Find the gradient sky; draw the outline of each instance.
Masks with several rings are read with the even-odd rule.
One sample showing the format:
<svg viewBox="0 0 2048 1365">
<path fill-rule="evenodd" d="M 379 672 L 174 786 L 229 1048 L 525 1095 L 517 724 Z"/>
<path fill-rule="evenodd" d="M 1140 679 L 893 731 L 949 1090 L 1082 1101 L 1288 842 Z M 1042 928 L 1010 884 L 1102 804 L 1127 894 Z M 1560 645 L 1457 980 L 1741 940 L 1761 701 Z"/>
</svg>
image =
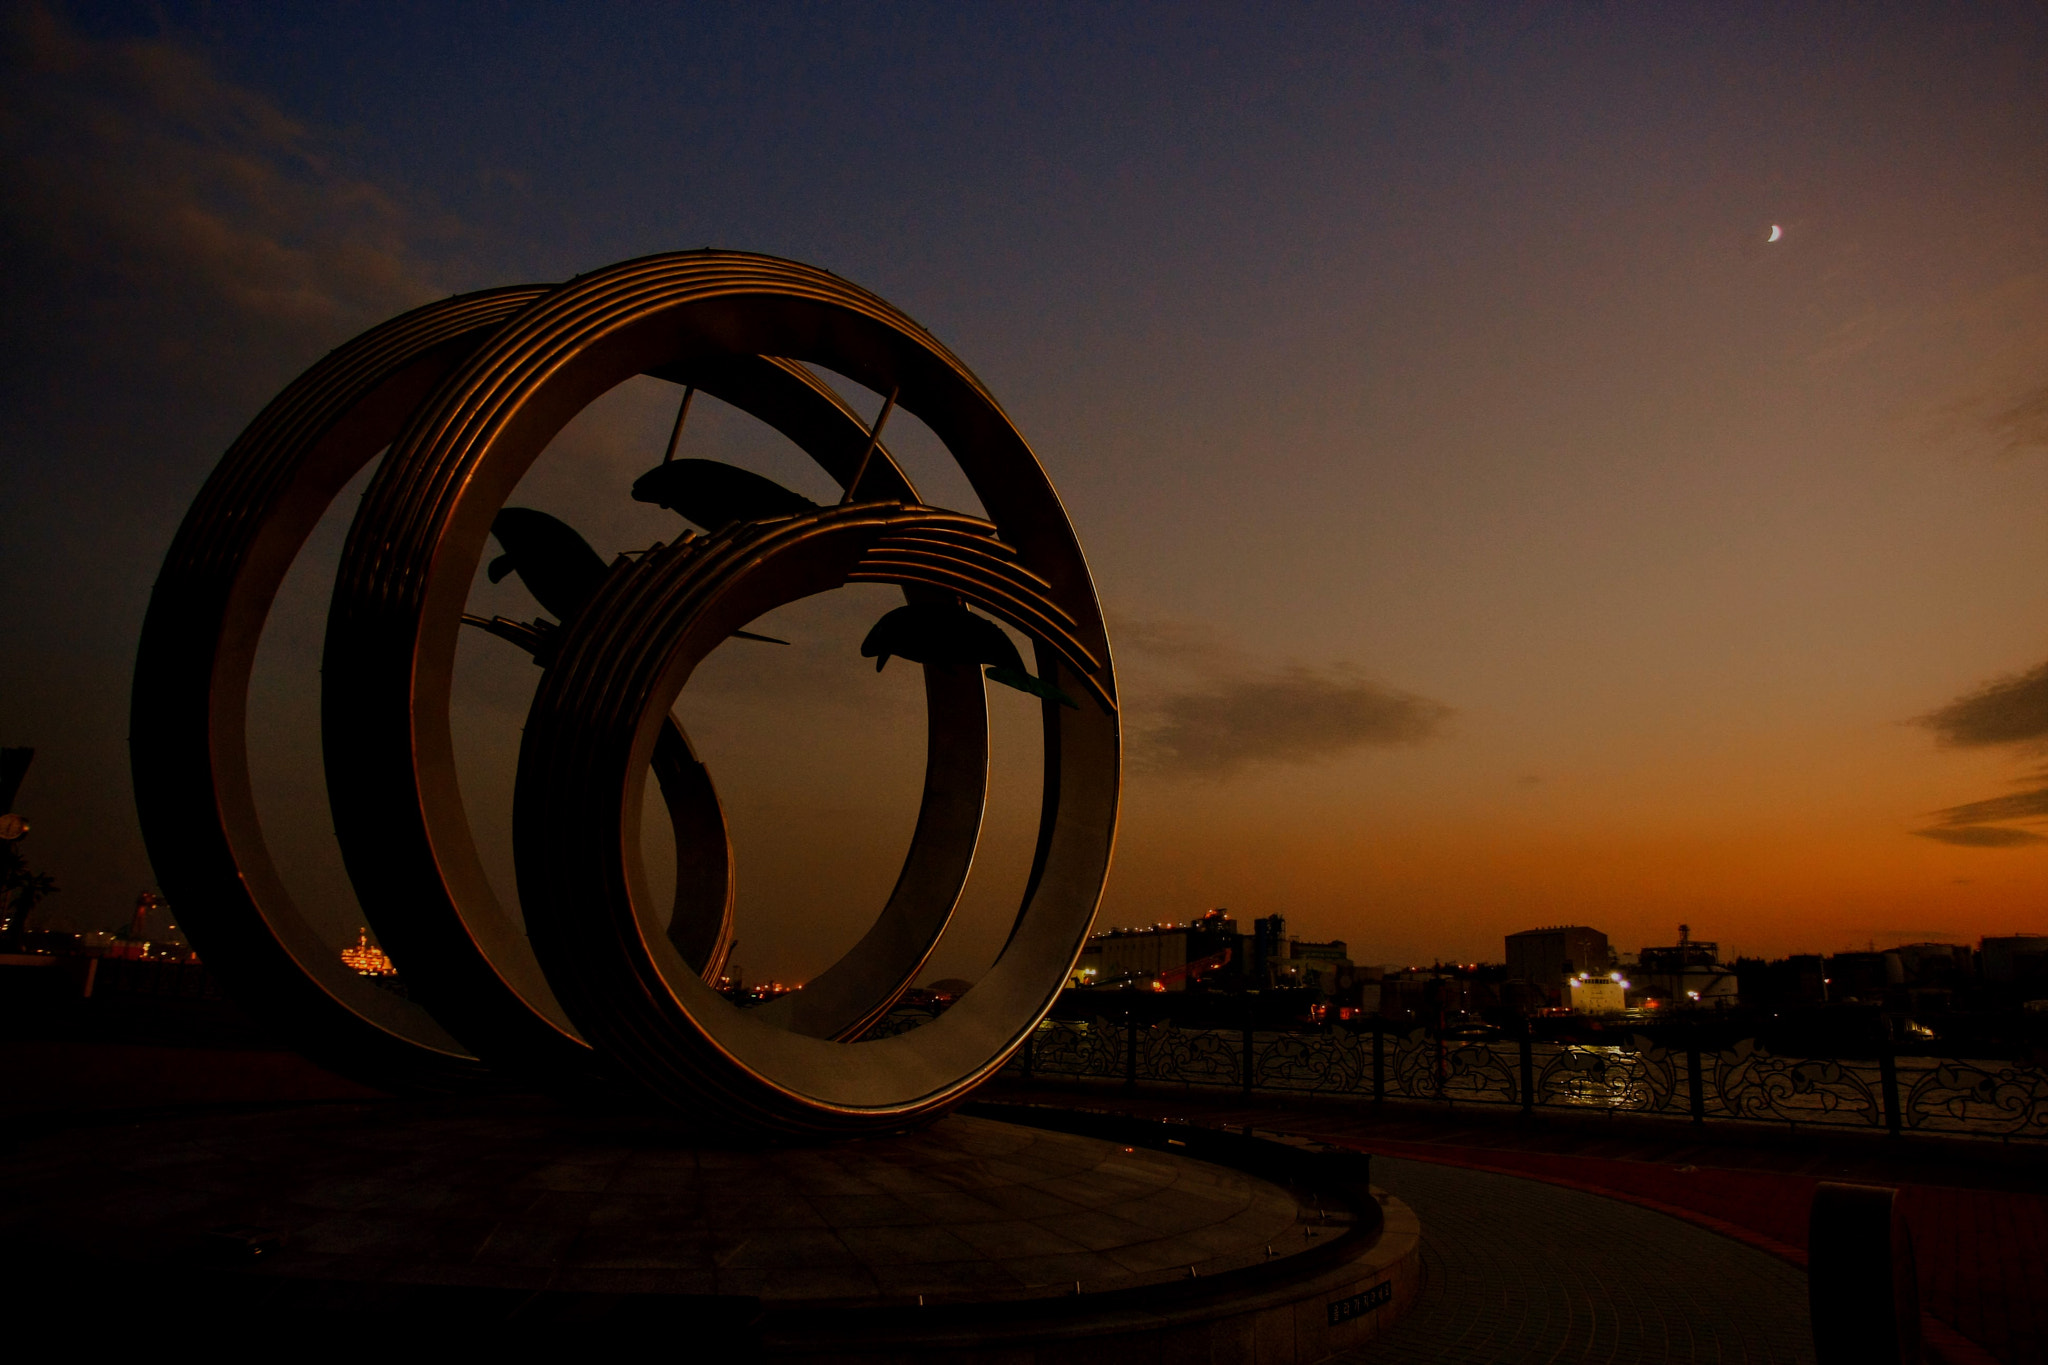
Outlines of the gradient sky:
<svg viewBox="0 0 2048 1365">
<path fill-rule="evenodd" d="M 1753 954 L 2048 928 L 2048 24 L 2037 7 L 1643 6 L 268 6 L 12 7 L 0 88 L 5 363 L 0 396 L 0 740 L 40 751 L 19 805 L 36 823 L 28 851 L 65 886 L 47 912 L 81 926 L 118 922 L 149 877 L 129 798 L 124 737 L 134 642 L 155 570 L 187 503 L 227 443 L 279 386 L 362 327 L 425 298 L 711 244 L 824 265 L 903 306 L 974 366 L 1033 442 L 1073 513 L 1110 613 L 1131 730 L 1126 812 L 1103 923 L 1277 912 L 1367 962 L 1498 959 L 1503 933 L 1545 922 L 1591 922 L 1626 949 L 1692 932 Z M 887 595 L 791 607 L 775 623 L 795 646 L 725 646 L 680 708 L 725 791 L 740 857 L 742 962 L 756 975 L 815 972 L 887 892 L 912 817 L 922 754 L 914 672 L 865 673 L 855 647 Z M 258 674 L 259 788 L 288 871 L 337 937 L 356 921 L 330 847 L 311 732 L 321 609 L 349 498 L 286 589 Z M 514 499 L 571 518 L 607 553 L 675 533 L 623 488 L 661 453 L 673 390 L 636 379 L 567 430 Z M 496 874 L 531 666 L 482 637 L 465 644 L 457 719 L 467 799 Z M 998 695 L 998 795 L 963 937 L 934 967 L 972 974 L 1022 879 L 1035 792 L 1032 709 Z M 739 416 L 705 403 L 692 418 L 693 453 L 748 461 L 817 494 L 818 475 Z M 895 435 L 932 501 L 974 506 L 909 425 Z M 477 591 L 481 610 L 530 613 L 511 583 Z"/>
</svg>

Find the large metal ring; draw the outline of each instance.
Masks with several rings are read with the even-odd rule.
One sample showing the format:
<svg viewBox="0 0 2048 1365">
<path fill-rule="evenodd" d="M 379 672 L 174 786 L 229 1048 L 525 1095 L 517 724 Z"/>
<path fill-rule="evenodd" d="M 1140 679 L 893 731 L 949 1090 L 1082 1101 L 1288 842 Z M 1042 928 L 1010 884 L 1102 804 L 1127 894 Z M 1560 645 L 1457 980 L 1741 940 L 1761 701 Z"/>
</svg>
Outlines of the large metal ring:
<svg viewBox="0 0 2048 1365">
<path fill-rule="evenodd" d="M 131 763 L 141 825 L 156 873 L 192 943 L 231 992 L 258 1009 L 310 1056 L 375 1085 L 442 1090 L 481 1079 L 485 1068 L 419 1005 L 374 985 L 345 967 L 298 910 L 267 849 L 252 790 L 246 751 L 247 699 L 256 650 L 275 595 L 309 535 L 341 489 L 390 442 L 435 386 L 502 323 L 547 291 L 538 286 L 491 291 L 430 304 L 383 324 L 329 354 L 272 401 L 229 450 L 197 496 L 169 550 L 144 620 L 131 705 Z"/>
<path fill-rule="evenodd" d="M 842 1132 L 901 1125 L 955 1101 L 1002 1062 L 1051 1004 L 1086 936 L 1110 858 L 1118 796 L 1116 692 L 1100 610 L 1072 528 L 1033 454 L 980 383 L 930 335 L 882 301 L 825 272 L 761 256 L 705 252 L 632 261 L 549 290 L 509 291 L 425 308 L 353 342 L 282 394 L 223 462 L 174 545 L 146 627 L 136 695 L 136 776 L 152 852 L 201 948 L 240 992 L 282 1004 L 329 1060 L 393 1083 L 454 1083 L 490 1064 L 577 1078 L 602 1059 L 673 1103 L 716 1097 L 726 1119 L 791 1132 Z M 1023 905 L 995 967 L 942 1019 L 901 1038 L 856 1042 L 914 977 L 953 913 L 979 833 L 987 774 L 986 710 L 978 671 L 955 663 L 925 667 L 929 722 L 925 800 L 897 890 L 856 948 L 799 994 L 742 1014 L 703 983 L 730 915 L 729 851 L 715 793 L 668 708 L 702 654 L 760 611 L 853 580 L 897 583 L 913 601 L 971 601 L 1032 638 L 1042 678 L 1084 698 L 1077 710 L 1046 703 L 1043 815 Z M 849 489 L 847 507 L 735 527 L 614 564 L 596 600 L 568 620 L 548 653 L 522 753 L 514 832 L 525 925 L 499 907 L 483 873 L 456 784 L 447 712 L 456 633 L 486 537 L 506 496 L 557 431 L 594 398 L 634 374 L 652 374 L 720 396 L 778 428 Z M 389 439 L 346 543 L 328 623 L 322 696 L 327 774 L 336 830 L 364 911 L 432 1017 L 343 973 L 292 910 L 267 860 L 249 799 L 241 720 L 255 638 L 285 568 L 336 491 Z M 805 364 L 848 375 L 925 421 L 982 499 L 987 522 L 927 508 L 873 433 Z M 640 888 L 637 811 L 649 766 L 658 776 L 678 845 L 679 877 L 665 930 Z"/>
<path fill-rule="evenodd" d="M 379 326 L 332 352 L 272 401 L 228 451 L 188 511 L 155 586 L 139 650 L 131 720 L 132 765 L 141 821 L 155 867 L 195 945 L 229 988 L 324 1064 L 375 1085 L 398 1090 L 446 1090 L 480 1082 L 487 1069 L 415 999 L 373 985 L 344 965 L 302 914 L 269 852 L 252 792 L 246 752 L 246 708 L 254 657 L 275 595 L 314 527 L 343 487 L 386 447 L 434 388 L 480 341 L 550 287 L 524 286 L 437 301 Z M 678 906 L 669 934 L 687 961 L 709 965 L 730 928 L 730 854 L 716 793 L 679 728 L 669 725 L 653 763 L 677 838 Z M 867 433 L 860 419 L 802 367 L 756 357 L 731 357 L 694 367 L 693 382 L 769 423 L 830 468 L 849 468 Z M 946 724 L 927 785 L 928 824 L 967 807 L 978 818 L 986 756 L 981 689 L 956 682 L 930 696 L 934 725 Z M 885 447 L 878 447 L 868 478 L 877 488 L 912 491 Z"/>
</svg>

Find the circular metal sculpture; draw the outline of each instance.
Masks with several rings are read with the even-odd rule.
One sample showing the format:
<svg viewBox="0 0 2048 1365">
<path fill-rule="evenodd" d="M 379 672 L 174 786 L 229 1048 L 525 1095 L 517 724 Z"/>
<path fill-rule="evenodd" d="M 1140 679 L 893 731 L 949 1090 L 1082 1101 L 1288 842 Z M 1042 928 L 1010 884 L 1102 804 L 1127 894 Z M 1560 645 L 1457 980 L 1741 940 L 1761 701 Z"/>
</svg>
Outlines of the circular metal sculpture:
<svg viewBox="0 0 2048 1365">
<path fill-rule="evenodd" d="M 281 394 L 230 450 L 186 518 L 160 576 L 143 631 L 132 719 L 135 783 L 152 859 L 196 945 L 233 991 L 264 1008 L 324 1062 L 388 1086 L 455 1088 L 495 1071 L 573 1085 L 610 1073 L 669 1103 L 757 1129 L 822 1136 L 903 1127 L 955 1104 L 1020 1046 L 1066 980 L 1091 925 L 1113 844 L 1120 777 L 1116 692 L 1100 608 L 1071 524 L 1031 450 L 978 380 L 934 338 L 886 303 L 826 272 L 768 257 L 701 251 L 634 260 L 566 283 L 449 299 L 391 321 L 337 350 Z M 766 611 L 856 581 L 899 585 L 907 601 L 876 625 L 863 652 L 923 665 L 929 736 L 922 808 L 896 889 L 854 948 L 802 990 L 744 1011 L 713 989 L 732 932 L 732 857 L 713 781 L 669 712 L 699 661 Z M 283 576 L 329 503 L 382 450 L 350 531 L 329 612 L 322 681 L 324 751 L 335 827 L 359 901 L 407 984 L 408 1001 L 345 970 L 294 908 L 264 846 L 248 778 L 244 716 L 256 641 Z M 696 391 L 719 397 L 787 435 L 845 490 L 825 508 L 731 466 L 669 457 L 632 489 L 704 528 L 607 564 L 554 518 L 503 503 L 566 422 L 614 385 L 644 373 L 684 386 L 677 431 Z M 947 1013 L 910 1033 L 861 1041 L 915 977 L 954 914 L 980 832 L 989 762 L 984 676 L 1041 697 L 1045 764 L 1040 832 L 1023 901 L 996 963 Z M 523 924 L 490 891 L 455 781 L 448 703 L 457 637 L 466 622 L 522 646 L 543 669 L 523 734 L 514 799 L 514 847 Z M 981 499 L 986 518 L 926 506 L 880 438 L 894 408 L 915 414 L 939 439 Z M 669 813 L 678 867 L 673 901 L 654 905 L 640 857 L 641 798 L 651 769 Z M 464 607 L 490 538 L 493 580 L 513 571 L 558 621 L 483 620 Z M 867 424 L 807 367 L 815 363 L 888 397 Z M 1035 676 L 997 620 L 1031 642 Z"/>
</svg>

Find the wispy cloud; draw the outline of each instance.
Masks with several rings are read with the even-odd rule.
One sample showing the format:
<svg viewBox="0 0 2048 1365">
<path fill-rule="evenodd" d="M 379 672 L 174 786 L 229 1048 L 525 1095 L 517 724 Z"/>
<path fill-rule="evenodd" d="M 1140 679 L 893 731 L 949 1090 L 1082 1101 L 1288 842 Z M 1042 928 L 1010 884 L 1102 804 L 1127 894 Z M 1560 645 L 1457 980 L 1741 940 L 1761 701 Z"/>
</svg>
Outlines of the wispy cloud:
<svg viewBox="0 0 2048 1365">
<path fill-rule="evenodd" d="M 63 736 L 62 819 L 50 820 L 39 845 L 79 905 L 115 905 L 150 879 L 123 778 L 123 686 L 111 661 L 130 657 L 149 583 L 185 503 L 232 434 L 295 373 L 361 329 L 447 290 L 444 265 L 462 240 L 448 223 L 421 215 L 407 191 L 376 186 L 348 167 L 344 144 L 213 65 L 181 19 L 163 17 L 164 37 L 106 36 L 122 19 L 75 26 L 67 16 L 87 7 L 0 0 L 0 256 L 6 263 L 0 342 L 0 580 L 22 588 L 0 600 L 0 639 L 37 642 L 0 660 L 0 686 L 18 733 Z M 279 847 L 327 847 L 324 803 L 266 808 Z M 268 637 L 308 684 L 317 677 L 319 634 Z"/>
<path fill-rule="evenodd" d="M 1917 719 L 1916 723 L 1934 731 L 1939 742 L 1947 746 L 1972 747 L 2048 742 L 2048 661 L 2024 673 L 1993 681 Z"/>
<path fill-rule="evenodd" d="M 2007 848 L 2044 843 L 2048 843 L 2048 838 L 2026 830 L 1994 825 L 1962 825 L 1958 826 L 1938 826 L 1913 831 L 1918 836 L 1953 845 L 1976 848 Z"/>
<path fill-rule="evenodd" d="M 2004 821 L 2032 819 L 2048 819 L 2048 786 L 2035 789 L 1959 805 L 1937 811 L 1936 815 L 1944 826 L 1965 826 Z"/>
<path fill-rule="evenodd" d="M 2044 383 L 2021 394 L 2008 406 L 1992 414 L 1989 424 L 1992 433 L 1999 441 L 2004 454 L 2016 454 L 2030 450 L 2048 449 L 2048 383 Z"/>
<path fill-rule="evenodd" d="M 226 311 L 245 320 L 329 336 L 339 327 L 375 320 L 438 293 L 411 242 L 421 227 L 388 194 L 332 166 L 320 138 L 261 94 L 222 79 L 200 54 L 169 40 L 99 40 L 76 33 L 46 7 L 15 8 L 0 24 L 7 76 L 0 89 L 0 152 L 10 184 L 0 219 L 18 247 L 95 278 L 121 284 L 135 297 Z"/>
<path fill-rule="evenodd" d="M 1947 807 L 1933 812 L 1937 824 L 1913 832 L 1917 835 L 1953 845 L 1978 848 L 2009 848 L 2048 843 L 2048 837 L 2013 825 L 2007 822 L 2048 820 L 2048 786 L 2039 786 L 2002 796 Z M 2026 780 L 2037 782 L 2048 776 L 2047 770 Z"/>
<path fill-rule="evenodd" d="M 1207 628 L 1186 623 L 1156 621 L 1118 622 L 1115 635 L 1121 659 L 1136 663 L 1125 689 L 1131 718 L 1131 771 L 1170 778 L 1223 779 L 1257 767 L 1302 765 L 1330 760 L 1364 748 L 1420 744 L 1441 736 L 1454 711 L 1441 702 L 1384 684 L 1349 664 L 1264 666 Z"/>
</svg>

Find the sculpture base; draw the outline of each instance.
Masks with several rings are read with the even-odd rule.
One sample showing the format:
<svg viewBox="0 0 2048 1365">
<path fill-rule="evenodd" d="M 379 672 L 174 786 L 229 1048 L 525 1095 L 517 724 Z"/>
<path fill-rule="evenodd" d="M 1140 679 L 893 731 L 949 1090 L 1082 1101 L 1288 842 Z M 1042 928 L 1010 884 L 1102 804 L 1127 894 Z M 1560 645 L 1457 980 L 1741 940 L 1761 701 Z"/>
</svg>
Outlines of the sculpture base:
<svg viewBox="0 0 2048 1365">
<path fill-rule="evenodd" d="M 1162 1359 L 1310 1361 L 1365 1340 L 1404 1311 L 1419 1287 L 1419 1230 L 1410 1211 L 1388 1196 L 1317 1194 L 1165 1148 L 957 1114 L 914 1134 L 816 1147 L 714 1146 L 658 1117 L 577 1114 L 536 1099 L 322 1106 L 67 1133 L 22 1144 L 0 1183 L 0 1235 L 16 1286 L 84 1286 L 95 1300 L 166 1294 L 185 1315 L 428 1319 L 456 1326 L 511 1321 L 672 1323 L 680 1346 L 722 1339 L 764 1354 L 813 1359 L 922 1356 L 1061 1359 L 1137 1349 Z"/>
</svg>

